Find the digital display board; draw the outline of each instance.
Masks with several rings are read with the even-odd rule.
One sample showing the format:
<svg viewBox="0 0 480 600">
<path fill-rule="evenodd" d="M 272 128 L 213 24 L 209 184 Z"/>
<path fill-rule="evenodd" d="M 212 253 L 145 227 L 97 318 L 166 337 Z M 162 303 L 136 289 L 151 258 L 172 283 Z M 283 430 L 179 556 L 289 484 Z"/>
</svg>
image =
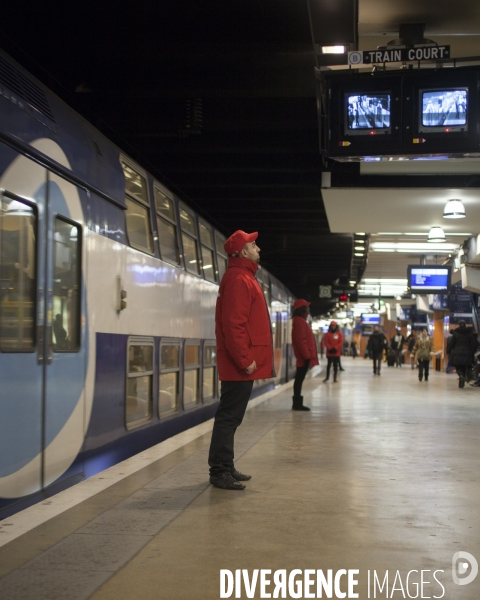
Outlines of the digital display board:
<svg viewBox="0 0 480 600">
<path fill-rule="evenodd" d="M 462 89 L 424 90 L 420 90 L 420 103 L 421 109 L 419 130 L 423 132 L 447 132 L 459 130 L 466 131 L 467 127 L 468 97 L 468 89 Z"/>
<path fill-rule="evenodd" d="M 451 266 L 432 266 L 410 265 L 408 268 L 408 284 L 411 292 L 419 294 L 435 294 L 444 293 L 449 290 L 451 282 Z"/>
<path fill-rule="evenodd" d="M 365 313 L 361 315 L 361 320 L 362 324 L 371 324 L 378 325 L 380 322 L 380 316 L 379 314 L 369 313 Z"/>
<path fill-rule="evenodd" d="M 384 132 L 390 132 L 391 122 L 390 118 L 391 108 L 391 94 L 386 92 L 384 93 L 363 93 L 345 94 L 345 101 L 346 115 L 345 124 L 346 134 L 368 134 L 372 131 L 381 130 Z"/>
</svg>

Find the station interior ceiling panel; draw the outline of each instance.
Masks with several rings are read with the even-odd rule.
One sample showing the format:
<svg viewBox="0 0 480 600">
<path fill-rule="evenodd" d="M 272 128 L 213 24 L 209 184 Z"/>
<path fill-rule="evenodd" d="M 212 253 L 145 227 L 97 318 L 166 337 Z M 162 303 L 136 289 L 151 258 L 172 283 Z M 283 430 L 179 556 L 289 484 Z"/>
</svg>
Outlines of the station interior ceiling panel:
<svg viewBox="0 0 480 600">
<path fill-rule="evenodd" d="M 2 48 L 65 100 L 227 236 L 238 228 L 259 233 L 262 263 L 298 296 L 312 300 L 314 314 L 324 310 L 318 296 L 318 285 L 350 280 L 354 232 L 409 231 L 412 227 L 423 228 L 438 221 L 437 207 L 429 203 L 429 190 L 410 190 L 407 197 L 396 190 L 369 192 L 351 189 L 344 197 L 341 190 L 323 190 L 316 95 L 314 70 L 318 63 L 314 48 L 314 30 L 331 39 L 346 34 L 329 23 L 342 23 L 346 3 L 355 6 L 354 0 L 248 0 L 220 3 L 215 0 L 179 0 L 147 1 L 127 7 L 107 2 L 84 3 L 73 19 L 71 11 L 58 12 L 56 3 L 37 5 L 21 0 L 8 7 L 3 15 Z M 358 48 L 372 50 L 396 37 L 401 23 L 425 22 L 425 36 L 452 46 L 452 56 L 480 55 L 480 4 L 475 0 L 384 0 L 358 0 Z M 465 190 L 469 214 L 475 218 L 472 234 L 480 228 L 480 212 L 472 206 L 479 190 Z M 366 217 L 361 206 L 374 202 L 375 210 Z M 323 15 L 322 23 L 311 24 L 311 15 Z"/>
</svg>

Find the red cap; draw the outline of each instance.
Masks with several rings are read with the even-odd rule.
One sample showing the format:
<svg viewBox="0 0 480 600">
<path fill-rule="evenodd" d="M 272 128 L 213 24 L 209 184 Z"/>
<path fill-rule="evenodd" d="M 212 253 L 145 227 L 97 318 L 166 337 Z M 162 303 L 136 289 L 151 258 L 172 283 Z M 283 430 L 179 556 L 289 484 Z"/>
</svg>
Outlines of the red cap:
<svg viewBox="0 0 480 600">
<path fill-rule="evenodd" d="M 333 326 L 337 326 L 337 322 L 335 321 L 331 321 L 331 325 Z"/>
<path fill-rule="evenodd" d="M 303 299 L 297 299 L 294 303 L 294 309 L 296 309 L 305 306 L 309 306 L 312 304 Z"/>
<path fill-rule="evenodd" d="M 224 246 L 225 252 L 229 255 L 234 255 L 239 253 L 244 247 L 248 243 L 250 243 L 256 240 L 258 236 L 258 232 L 254 232 L 249 234 L 241 230 L 237 230 L 225 241 Z"/>
</svg>

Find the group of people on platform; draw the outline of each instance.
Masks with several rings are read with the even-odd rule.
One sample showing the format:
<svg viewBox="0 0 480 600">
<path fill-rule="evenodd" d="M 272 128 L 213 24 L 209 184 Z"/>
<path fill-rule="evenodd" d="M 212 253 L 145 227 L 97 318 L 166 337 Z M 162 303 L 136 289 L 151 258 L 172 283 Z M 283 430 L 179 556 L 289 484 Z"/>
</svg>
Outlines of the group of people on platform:
<svg viewBox="0 0 480 600">
<path fill-rule="evenodd" d="M 426 326 L 418 333 L 414 330 L 406 339 L 398 327 L 396 333 L 391 339 L 389 343 L 384 333 L 376 325 L 367 345 L 367 354 L 373 361 L 373 375 L 380 375 L 385 351 L 387 355 L 389 366 L 401 367 L 404 360 L 404 355 L 407 348 L 410 355 L 411 369 L 418 368 L 418 375 L 419 381 L 428 381 L 430 361 L 434 350 L 433 341 Z M 467 377 L 467 369 L 473 366 L 478 345 L 477 335 L 473 329 L 466 326 L 466 321 L 459 321 L 458 328 L 450 330 L 450 335 L 447 342 L 448 367 L 446 372 L 450 372 L 454 367 L 459 377 L 459 387 L 464 388 Z M 480 382 L 474 384 L 480 387 Z"/>
<path fill-rule="evenodd" d="M 217 300 L 215 318 L 215 331 L 217 343 L 217 365 L 221 388 L 220 401 L 215 417 L 208 459 L 210 470 L 210 483 L 216 487 L 229 490 L 244 490 L 251 477 L 237 470 L 234 465 L 234 436 L 243 419 L 255 380 L 275 377 L 272 329 L 268 307 L 262 290 L 255 276 L 260 258 L 260 249 L 256 243 L 258 232 L 248 233 L 237 229 L 225 242 L 224 249 L 229 258 L 228 267 L 221 281 Z M 310 303 L 303 299 L 295 300 L 292 327 L 292 344 L 296 359 L 296 373 L 293 390 L 292 410 L 303 411 L 311 410 L 303 405 L 302 387 L 308 368 L 318 364 L 317 346 L 308 319 Z M 404 344 L 408 346 L 419 365 L 419 379 L 428 381 L 428 370 L 433 344 L 426 328 L 417 336 L 412 335 L 405 339 L 399 329 L 389 343 L 377 325 L 368 342 L 367 351 L 373 360 L 374 374 L 379 375 L 384 351 L 389 347 L 395 353 L 396 366 L 401 366 Z M 459 386 L 464 387 L 467 367 L 472 364 L 474 353 L 477 347 L 477 339 L 462 321 L 449 340 L 447 348 L 451 365 L 455 367 L 459 375 Z M 342 369 L 340 359 L 344 342 L 342 333 L 337 323 L 333 320 L 322 341 L 327 357 L 327 366 L 325 382 L 329 380 L 332 366 L 334 382 L 337 382 L 338 371 Z"/>
</svg>

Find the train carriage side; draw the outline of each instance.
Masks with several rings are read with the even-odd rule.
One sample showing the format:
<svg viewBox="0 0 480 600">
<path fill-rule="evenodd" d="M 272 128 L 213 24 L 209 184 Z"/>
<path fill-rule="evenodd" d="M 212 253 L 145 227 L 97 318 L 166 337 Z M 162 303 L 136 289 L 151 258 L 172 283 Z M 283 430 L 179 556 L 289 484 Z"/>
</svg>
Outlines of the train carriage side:
<svg viewBox="0 0 480 600">
<path fill-rule="evenodd" d="M 214 415 L 219 394 L 214 327 L 214 309 L 220 280 L 228 263 L 223 247 L 225 237 L 61 101 L 5 55 L 0 53 L 0 228 L 0 492 L 0 519 Z M 272 316 L 277 374 L 274 385 L 287 379 L 284 345 L 290 340 L 284 318 L 291 295 L 276 279 L 263 270 L 260 279 Z M 273 384 L 271 380 L 256 383 L 255 394 Z"/>
</svg>

